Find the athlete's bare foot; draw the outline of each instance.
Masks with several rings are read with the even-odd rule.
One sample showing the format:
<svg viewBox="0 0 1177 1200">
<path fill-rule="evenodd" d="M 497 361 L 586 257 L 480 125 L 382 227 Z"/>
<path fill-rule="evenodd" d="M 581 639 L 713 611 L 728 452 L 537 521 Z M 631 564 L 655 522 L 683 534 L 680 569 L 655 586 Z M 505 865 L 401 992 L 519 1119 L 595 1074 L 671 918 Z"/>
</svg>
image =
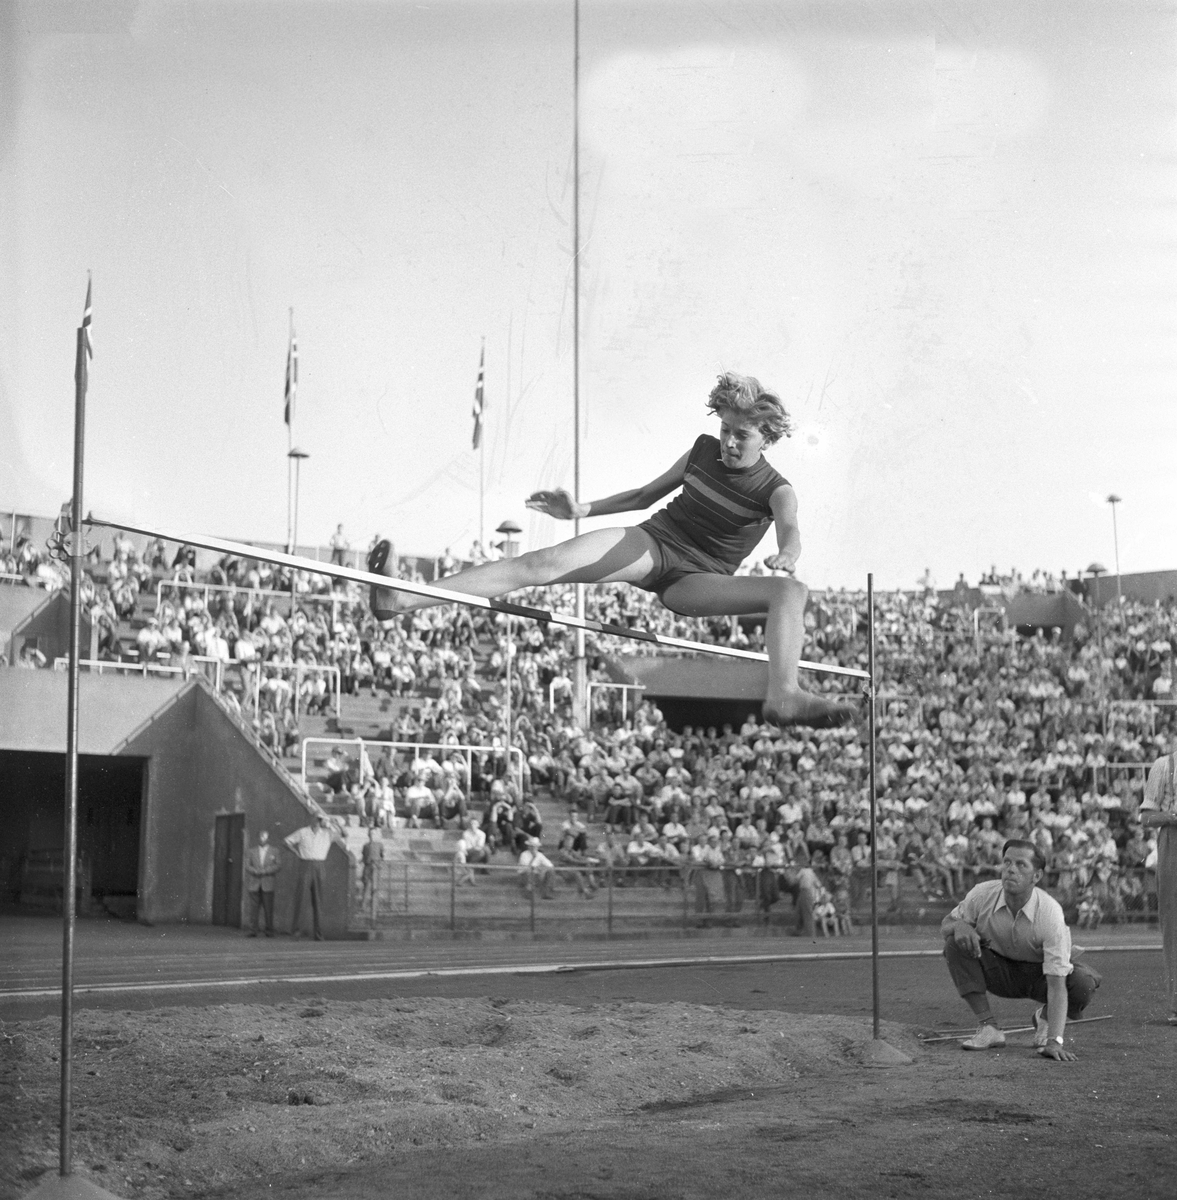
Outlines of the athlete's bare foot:
<svg viewBox="0 0 1177 1200">
<path fill-rule="evenodd" d="M 855 723 L 858 715 L 858 706 L 797 689 L 781 693 L 765 700 L 762 707 L 763 718 L 766 722 L 783 726 L 796 725 L 817 728 L 833 728 Z"/>
<path fill-rule="evenodd" d="M 406 603 L 405 593 L 373 586 L 370 589 L 370 609 L 377 621 L 386 622 L 411 609 L 411 605 Z M 392 545 L 388 540 L 380 540 L 368 555 L 367 568 L 370 573 L 393 577 L 390 562 Z"/>
</svg>

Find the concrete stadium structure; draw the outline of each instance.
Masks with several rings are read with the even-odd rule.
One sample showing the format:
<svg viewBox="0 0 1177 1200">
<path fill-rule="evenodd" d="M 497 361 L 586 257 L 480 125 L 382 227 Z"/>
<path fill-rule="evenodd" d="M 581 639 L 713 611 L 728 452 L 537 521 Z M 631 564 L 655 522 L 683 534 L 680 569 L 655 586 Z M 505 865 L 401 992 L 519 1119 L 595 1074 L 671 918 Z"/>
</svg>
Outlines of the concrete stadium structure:
<svg viewBox="0 0 1177 1200">
<path fill-rule="evenodd" d="M 268 759 L 202 680 L 130 679 L 83 673 L 80 679 L 79 856 L 83 861 L 80 909 L 105 909 L 149 923 L 185 922 L 241 926 L 248 898 L 243 891 L 243 853 L 265 827 L 274 843 L 309 821 L 313 810 L 294 780 Z M 0 887 L 7 902 L 60 908 L 64 816 L 67 677 L 63 672 L 0 668 L 0 816 L 7 835 L 0 851 Z M 327 864 L 326 936 L 345 936 L 350 921 L 353 867 L 349 854 L 333 845 Z M 295 864 L 290 858 L 276 879 L 275 927 L 289 931 L 294 903 Z"/>
</svg>

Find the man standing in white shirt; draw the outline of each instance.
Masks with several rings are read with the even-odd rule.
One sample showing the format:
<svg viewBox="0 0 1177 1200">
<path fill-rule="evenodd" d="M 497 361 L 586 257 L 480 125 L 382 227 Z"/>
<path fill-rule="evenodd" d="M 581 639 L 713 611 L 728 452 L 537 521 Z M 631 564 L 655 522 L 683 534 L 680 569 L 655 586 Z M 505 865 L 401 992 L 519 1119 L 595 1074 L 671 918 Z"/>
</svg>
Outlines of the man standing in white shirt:
<svg viewBox="0 0 1177 1200">
<path fill-rule="evenodd" d="M 1033 842 L 1013 838 L 1003 845 L 1000 878 L 978 883 L 942 921 L 946 957 L 955 986 L 980 1022 L 976 1034 L 962 1044 L 965 1050 L 981 1050 L 1005 1046 L 1005 1037 L 991 1014 L 988 995 L 1038 1000 L 1041 1006 L 1034 1012 L 1034 1046 L 1044 1058 L 1072 1062 L 1076 1056 L 1065 1049 L 1063 1033 L 1067 1019 L 1078 1020 L 1101 981 L 1099 974 L 1084 964 L 1072 964 L 1070 936 L 1060 904 L 1038 886 L 1046 865 Z"/>
<path fill-rule="evenodd" d="M 284 839 L 284 843 L 298 859 L 298 871 L 292 927 L 292 937 L 296 939 L 303 935 L 301 918 L 304 914 L 304 905 L 313 911 L 313 940 L 322 940 L 321 917 L 325 883 L 325 864 L 333 839 L 333 834 L 325 815 L 319 812 L 311 825 L 299 829 Z"/>
<path fill-rule="evenodd" d="M 1157 877 L 1158 913 L 1162 936 L 1162 944 L 1169 1012 L 1167 1020 L 1170 1025 L 1177 1026 L 1177 753 L 1159 757 L 1152 765 L 1148 775 L 1140 815 L 1143 826 L 1156 831 L 1156 846 L 1150 855 Z"/>
</svg>

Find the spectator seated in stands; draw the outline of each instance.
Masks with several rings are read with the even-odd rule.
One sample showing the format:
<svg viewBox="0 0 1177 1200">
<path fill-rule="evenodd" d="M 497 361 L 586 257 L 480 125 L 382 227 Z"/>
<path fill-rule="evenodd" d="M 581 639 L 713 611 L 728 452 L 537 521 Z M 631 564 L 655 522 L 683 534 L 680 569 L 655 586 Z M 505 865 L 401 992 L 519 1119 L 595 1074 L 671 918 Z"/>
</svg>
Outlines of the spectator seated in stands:
<svg viewBox="0 0 1177 1200">
<path fill-rule="evenodd" d="M 465 828 L 467 823 L 467 810 L 465 793 L 452 771 L 444 775 L 443 789 L 439 802 L 439 828 Z"/>
<path fill-rule="evenodd" d="M 441 828 L 440 809 L 436 795 L 426 782 L 426 773 L 423 768 L 415 767 L 413 773 L 413 779 L 405 794 L 405 801 L 408 823 L 411 828 L 421 828 L 424 821 L 428 821 Z"/>
<path fill-rule="evenodd" d="M 555 871 L 553 863 L 542 853 L 540 839 L 532 837 L 528 840 L 519 857 L 517 870 L 525 893 L 531 894 L 534 890 L 542 899 L 551 899 L 554 895 L 554 881 Z"/>
<path fill-rule="evenodd" d="M 601 861 L 588 853 L 588 831 L 577 810 L 573 808 L 567 821 L 563 824 L 557 850 L 556 860 L 561 868 L 568 868 L 576 883 L 581 896 L 587 898 L 595 893 L 599 885 L 594 869 Z"/>
<path fill-rule="evenodd" d="M 487 864 L 490 856 L 487 846 L 487 838 L 475 817 L 471 816 L 465 819 L 465 827 L 455 850 L 455 861 L 458 865 L 457 882 L 473 885 L 477 882 L 470 864 Z"/>
<path fill-rule="evenodd" d="M 38 669 L 47 666 L 47 658 L 33 642 L 27 642 L 22 646 L 16 666 L 26 669 Z"/>
<path fill-rule="evenodd" d="M 490 805 L 483 826 L 487 829 L 492 851 L 499 845 L 513 853 L 517 853 L 516 838 L 518 831 L 515 823 L 516 807 L 502 780 L 493 780 L 490 790 Z"/>
</svg>

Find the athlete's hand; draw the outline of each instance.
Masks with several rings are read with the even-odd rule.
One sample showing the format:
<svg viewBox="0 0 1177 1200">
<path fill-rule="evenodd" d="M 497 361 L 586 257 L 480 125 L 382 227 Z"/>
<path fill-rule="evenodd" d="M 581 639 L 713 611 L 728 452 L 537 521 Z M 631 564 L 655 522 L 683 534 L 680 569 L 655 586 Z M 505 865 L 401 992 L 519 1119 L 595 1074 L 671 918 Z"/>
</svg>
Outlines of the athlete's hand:
<svg viewBox="0 0 1177 1200">
<path fill-rule="evenodd" d="M 1069 1051 L 1055 1043 L 1039 1049 L 1038 1053 L 1044 1058 L 1051 1059 L 1055 1061 L 1068 1062 L 1077 1061 L 1077 1055 Z"/>
<path fill-rule="evenodd" d="M 586 517 L 589 509 L 588 504 L 578 504 L 564 488 L 551 491 L 539 491 L 529 496 L 525 502 L 526 507 L 561 520 L 569 520 Z"/>
<path fill-rule="evenodd" d="M 779 570 L 794 575 L 796 568 L 796 556 L 788 553 L 777 553 L 767 557 L 764 561 L 764 565 L 771 570 Z"/>
<path fill-rule="evenodd" d="M 954 940 L 958 948 L 970 956 L 977 959 L 981 959 L 981 941 L 976 929 L 965 921 L 959 919 L 955 924 L 953 935 Z"/>
</svg>

